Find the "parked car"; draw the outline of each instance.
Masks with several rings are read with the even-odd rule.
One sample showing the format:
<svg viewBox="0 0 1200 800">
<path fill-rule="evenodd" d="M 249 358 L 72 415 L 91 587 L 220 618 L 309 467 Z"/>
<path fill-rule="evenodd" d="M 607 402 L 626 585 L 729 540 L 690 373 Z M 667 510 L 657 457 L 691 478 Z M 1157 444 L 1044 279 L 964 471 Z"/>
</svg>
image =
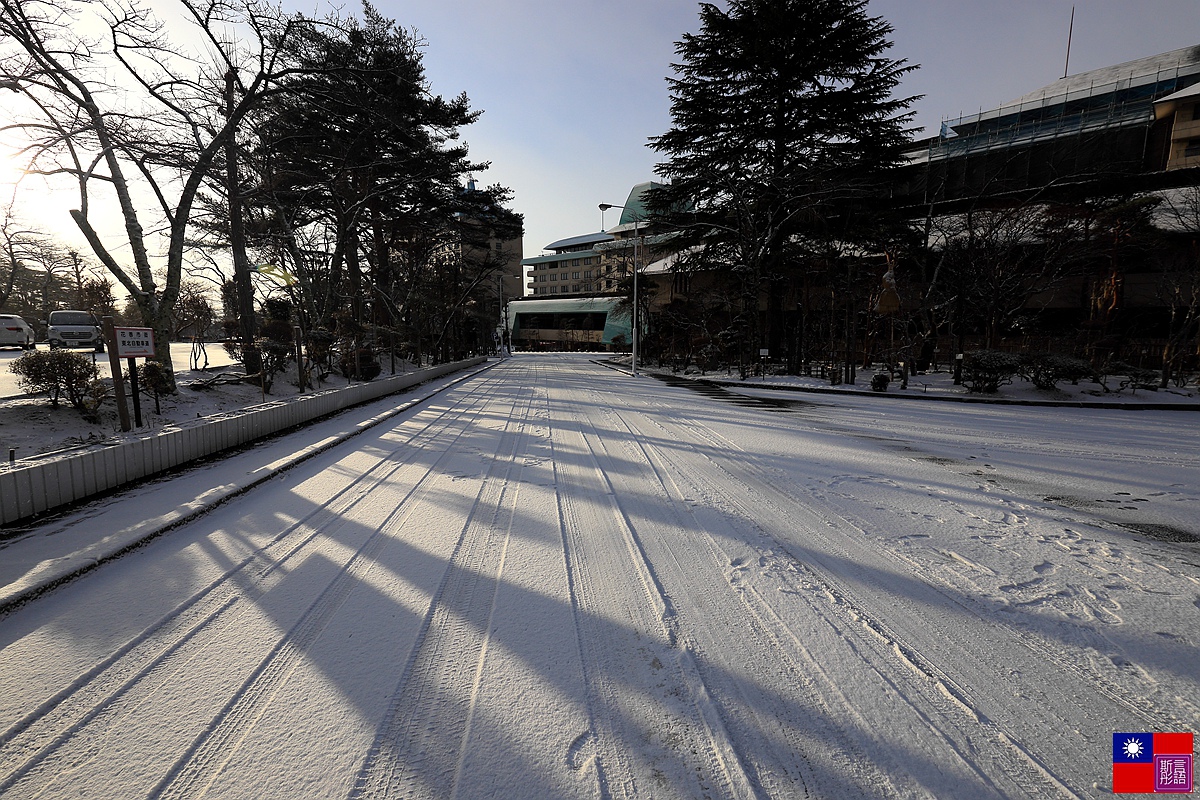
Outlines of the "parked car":
<svg viewBox="0 0 1200 800">
<path fill-rule="evenodd" d="M 22 317 L 14 315 L 0 315 L 0 347 L 8 346 L 21 348 L 25 350 L 34 349 L 36 337 L 33 329 Z"/>
<path fill-rule="evenodd" d="M 96 352 L 104 352 L 104 345 L 99 320 L 90 311 L 72 310 L 57 310 L 50 313 L 47 323 L 47 338 L 51 349 L 63 347 L 93 347 Z"/>
</svg>

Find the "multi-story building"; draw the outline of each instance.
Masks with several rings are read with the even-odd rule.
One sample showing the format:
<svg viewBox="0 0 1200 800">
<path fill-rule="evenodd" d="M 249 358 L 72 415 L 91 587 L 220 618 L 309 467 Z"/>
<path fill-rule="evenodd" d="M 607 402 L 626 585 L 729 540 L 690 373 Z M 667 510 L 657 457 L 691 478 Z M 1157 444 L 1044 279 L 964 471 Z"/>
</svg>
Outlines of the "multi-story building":
<svg viewBox="0 0 1200 800">
<path fill-rule="evenodd" d="M 525 259 L 521 263 L 528 270 L 530 295 L 540 297 L 554 295 L 591 295 L 612 292 L 616 287 L 611 277 L 607 278 L 602 274 L 601 255 L 596 249 L 596 245 L 611 241 L 614 237 L 607 233 L 601 232 L 572 237 L 551 243 L 545 247 L 551 254 Z"/>
<path fill-rule="evenodd" d="M 634 186 L 625 202 L 618 224 L 609 230 L 562 239 L 545 246 L 549 253 L 521 261 L 528 273 L 529 296 L 509 306 L 511 334 L 514 344 L 519 347 L 620 350 L 629 347 L 632 328 L 628 304 L 623 301 L 629 288 L 623 284 L 637 264 L 641 275 L 651 266 L 653 241 L 648 235 L 644 194 L 653 184 L 648 182 Z"/>
</svg>

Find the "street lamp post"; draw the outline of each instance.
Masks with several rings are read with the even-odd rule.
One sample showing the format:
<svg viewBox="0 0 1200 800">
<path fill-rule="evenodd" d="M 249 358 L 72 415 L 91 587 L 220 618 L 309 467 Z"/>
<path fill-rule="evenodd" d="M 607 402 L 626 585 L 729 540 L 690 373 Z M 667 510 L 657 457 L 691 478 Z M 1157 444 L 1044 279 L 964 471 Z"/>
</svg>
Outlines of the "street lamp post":
<svg viewBox="0 0 1200 800">
<path fill-rule="evenodd" d="M 639 235 L 640 220 L 634 219 L 633 288 L 632 333 L 631 362 L 631 372 L 633 377 L 638 377 L 638 346 L 639 340 L 638 317 L 639 312 L 638 299 Z M 601 203 L 598 208 L 603 212 L 613 208 L 625 208 L 620 205 Z"/>
</svg>

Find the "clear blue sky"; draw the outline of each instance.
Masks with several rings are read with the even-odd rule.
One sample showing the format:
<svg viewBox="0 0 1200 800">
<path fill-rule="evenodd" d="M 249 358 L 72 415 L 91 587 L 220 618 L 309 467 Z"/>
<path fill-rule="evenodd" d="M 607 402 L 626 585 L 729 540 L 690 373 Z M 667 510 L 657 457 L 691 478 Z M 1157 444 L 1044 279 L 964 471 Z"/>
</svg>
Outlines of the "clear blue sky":
<svg viewBox="0 0 1200 800">
<path fill-rule="evenodd" d="M 537 255 L 549 241 L 601 229 L 600 202 L 622 204 L 632 185 L 652 178 L 657 155 L 645 146 L 648 137 L 664 132 L 670 122 L 666 80 L 680 35 L 698 28 L 698 4 L 689 0 L 377 0 L 377 8 L 406 28 L 415 28 L 427 42 L 424 65 L 434 90 L 446 96 L 465 91 L 484 117 L 464 132 L 475 158 L 493 163 L 481 182 L 504 184 L 515 191 L 514 208 L 526 215 L 525 255 Z M 904 95 L 925 95 L 915 106 L 918 123 L 936 131 L 942 119 L 993 107 L 1062 77 L 1072 5 L 1076 10 L 1070 69 L 1072 74 L 1200 43 L 1200 4 L 1195 0 L 871 0 L 870 11 L 894 25 L 892 55 L 920 65 L 903 86 Z M 603 224 L 615 225 L 617 212 L 609 211 Z"/>
</svg>

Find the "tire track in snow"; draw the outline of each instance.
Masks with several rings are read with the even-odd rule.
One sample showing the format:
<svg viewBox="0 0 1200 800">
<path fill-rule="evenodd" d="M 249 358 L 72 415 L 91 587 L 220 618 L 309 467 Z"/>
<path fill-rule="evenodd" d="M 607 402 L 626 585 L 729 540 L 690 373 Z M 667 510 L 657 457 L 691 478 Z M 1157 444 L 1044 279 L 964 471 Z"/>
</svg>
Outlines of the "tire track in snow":
<svg viewBox="0 0 1200 800">
<path fill-rule="evenodd" d="M 0 734 L 0 761 L 16 767 L 0 781 L 0 792 L 25 784 L 40 771 L 52 782 L 55 770 L 42 768 L 47 762 L 67 759 L 75 739 L 91 740 L 90 729 L 104 730 L 103 718 L 139 702 L 176 667 L 232 629 L 236 633 L 243 612 L 267 590 L 272 574 L 331 533 L 331 527 L 376 490 L 410 467 L 418 455 L 435 448 L 443 450 L 435 464 L 415 467 L 424 474 L 417 478 L 411 494 L 420 490 L 459 437 L 437 444 L 454 424 L 442 414 L 382 455 L 333 496 L 226 571 L 122 647 Z M 345 592 L 328 591 L 281 641 L 220 714 L 206 728 L 155 791 L 164 790 L 187 769 L 189 786 L 211 771 L 212 760 L 202 746 L 206 741 L 223 744 L 235 739 L 256 716 L 245 709 L 259 706 L 279 680 L 289 674 L 298 649 L 316 634 Z M 471 394 L 476 404 L 493 379 L 481 382 Z M 362 564 L 363 549 L 349 558 Z"/>
<path fill-rule="evenodd" d="M 567 417 L 555 430 L 553 440 L 559 491 L 560 524 L 569 571 L 572 601 L 605 797 L 723 797 L 752 798 L 757 796 L 690 652 L 679 638 L 676 609 L 655 571 L 638 530 L 640 523 L 611 481 L 620 468 L 609 463 L 600 433 L 572 400 L 570 386 L 580 375 L 573 372 L 555 394 Z"/>
<path fill-rule="evenodd" d="M 823 560 L 828 554 L 848 565 L 861 565 L 881 575 L 893 571 L 884 561 L 888 556 L 859 527 L 824 508 L 819 512 L 804 508 L 809 519 L 804 532 L 823 545 L 822 551 L 805 546 L 803 556 L 794 556 L 794 567 L 805 576 L 807 586 L 796 594 L 840 636 L 852 641 L 855 650 L 873 672 L 893 687 L 899 679 L 897 698 L 928 723 L 934 735 L 961 756 L 987 787 L 1006 795 L 1025 791 L 1032 796 L 1076 796 L 1046 766 L 1017 744 L 1007 731 L 979 710 L 974 693 L 934 663 L 945 650 L 960 650 L 950 661 L 956 670 L 978 658 L 963 659 L 969 650 L 939 646 L 957 641 L 960 630 L 944 627 L 945 615 L 906 611 L 900 595 L 886 591 L 878 595 L 882 603 L 872 606 L 845 581 L 844 568 L 830 568 Z M 768 530 L 783 531 L 795 523 L 796 506 L 790 494 L 735 444 L 706 429 L 696 432 L 729 455 L 728 464 L 737 467 L 738 475 L 722 464 L 711 463 L 739 484 L 741 489 L 728 497 L 748 520 L 774 519 Z M 936 629 L 940 635 L 921 637 L 926 644 L 912 641 L 883 620 L 899 616 L 922 621 L 909 629 Z M 1005 779 L 998 787 L 973 761 L 987 760 Z M 1011 654 L 1012 647 L 995 647 L 998 663 Z M 972 686 L 983 687 L 996 680 L 995 675 L 970 681 Z M 828 532 L 849 529 L 855 534 L 833 540 Z M 825 609 L 810 600 L 814 595 L 827 601 Z M 1013 646 L 1022 642 L 1020 633 L 1013 631 Z M 916 682 L 902 681 L 905 673 L 919 678 Z M 751 596 L 764 603 L 766 598 L 756 590 Z M 780 543 L 787 552 L 795 549 L 786 540 Z M 987 746 L 988 741 L 1004 745 L 999 749 Z M 904 578 L 919 581 L 914 571 Z M 975 644 L 984 638 L 976 634 L 971 637 Z M 927 715 L 936 709 L 936 721 Z"/>
<path fill-rule="evenodd" d="M 375 738 L 359 770 L 349 798 L 426 797 L 455 796 L 489 644 L 492 612 L 508 549 L 531 420 L 532 395 L 526 394 L 523 407 L 509 416 L 503 435 L 443 574 Z"/>
</svg>

